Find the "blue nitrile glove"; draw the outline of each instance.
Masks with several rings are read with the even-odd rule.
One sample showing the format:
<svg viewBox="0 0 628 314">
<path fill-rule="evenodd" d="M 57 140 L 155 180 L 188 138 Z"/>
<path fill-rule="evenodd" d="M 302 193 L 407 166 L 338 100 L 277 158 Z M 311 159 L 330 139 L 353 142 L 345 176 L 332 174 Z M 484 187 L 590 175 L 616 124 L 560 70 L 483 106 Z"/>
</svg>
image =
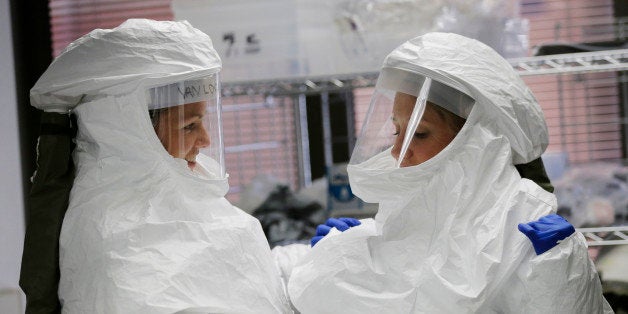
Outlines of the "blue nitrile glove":
<svg viewBox="0 0 628 314">
<path fill-rule="evenodd" d="M 528 237 L 532 243 L 537 255 L 539 255 L 554 247 L 562 240 L 566 238 L 575 232 L 575 228 L 566 220 L 560 216 L 555 214 L 552 214 L 542 217 L 538 220 L 524 224 L 519 224 L 518 229 Z"/>
<path fill-rule="evenodd" d="M 328 234 L 331 229 L 335 227 L 337 229 L 342 232 L 350 228 L 361 224 L 361 222 L 354 218 L 340 217 L 342 218 L 329 218 L 325 224 L 321 224 L 317 226 L 316 230 L 316 234 L 311 240 L 311 245 L 312 247 L 326 235 Z"/>
</svg>

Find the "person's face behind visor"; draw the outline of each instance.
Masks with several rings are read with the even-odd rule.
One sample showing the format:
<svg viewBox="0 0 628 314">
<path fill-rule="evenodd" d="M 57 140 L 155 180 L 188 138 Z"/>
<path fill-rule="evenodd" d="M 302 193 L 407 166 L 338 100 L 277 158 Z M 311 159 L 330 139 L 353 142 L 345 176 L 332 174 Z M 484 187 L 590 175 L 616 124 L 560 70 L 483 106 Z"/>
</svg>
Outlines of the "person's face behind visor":
<svg viewBox="0 0 628 314">
<path fill-rule="evenodd" d="M 416 166 L 434 157 L 446 147 L 456 136 L 465 123 L 476 101 L 466 93 L 439 81 L 412 71 L 384 67 L 380 73 L 362 129 L 355 146 L 349 164 L 360 165 L 373 169 L 383 169 Z"/>
<path fill-rule="evenodd" d="M 176 158 L 186 159 L 189 168 L 193 171 L 196 164 L 196 157 L 199 153 L 201 149 L 209 146 L 211 142 L 205 117 L 207 113 L 205 102 L 196 102 L 183 105 L 162 109 L 154 120 L 155 131 L 162 144 L 169 154 Z"/>
<path fill-rule="evenodd" d="M 436 155 L 446 147 L 455 137 L 465 122 L 464 119 L 428 101 L 425 108 L 425 111 L 408 147 L 405 156 L 401 162 L 400 167 L 414 166 L 423 163 Z M 392 116 L 391 119 L 395 129 L 394 135 L 396 136 L 391 152 L 392 156 L 398 160 L 401 148 L 410 117 L 417 101 L 417 97 L 399 92 L 395 94 Z"/>
<path fill-rule="evenodd" d="M 175 158 L 176 162 L 186 166 L 198 175 L 210 178 L 225 178 L 223 141 L 222 140 L 221 110 L 219 92 L 219 82 L 217 73 L 203 77 L 147 88 L 148 111 L 155 134 L 168 154 Z"/>
</svg>

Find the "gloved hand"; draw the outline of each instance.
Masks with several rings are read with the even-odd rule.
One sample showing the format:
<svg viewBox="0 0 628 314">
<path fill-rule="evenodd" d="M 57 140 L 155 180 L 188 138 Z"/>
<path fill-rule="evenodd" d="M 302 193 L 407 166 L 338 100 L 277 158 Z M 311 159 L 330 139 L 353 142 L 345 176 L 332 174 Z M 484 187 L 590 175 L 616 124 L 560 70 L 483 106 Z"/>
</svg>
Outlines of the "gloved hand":
<svg viewBox="0 0 628 314">
<path fill-rule="evenodd" d="M 539 255 L 554 247 L 562 240 L 566 238 L 575 232 L 575 228 L 566 220 L 560 216 L 555 214 L 552 214 L 542 217 L 538 220 L 524 224 L 519 224 L 518 229 L 528 237 L 532 243 L 537 255 Z"/>
<path fill-rule="evenodd" d="M 311 245 L 312 247 L 326 235 L 328 234 L 331 229 L 335 227 L 337 229 L 342 232 L 350 228 L 361 224 L 361 222 L 354 218 L 341 217 L 339 218 L 329 218 L 325 224 L 321 224 L 317 226 L 316 230 L 316 234 L 311 240 Z"/>
</svg>

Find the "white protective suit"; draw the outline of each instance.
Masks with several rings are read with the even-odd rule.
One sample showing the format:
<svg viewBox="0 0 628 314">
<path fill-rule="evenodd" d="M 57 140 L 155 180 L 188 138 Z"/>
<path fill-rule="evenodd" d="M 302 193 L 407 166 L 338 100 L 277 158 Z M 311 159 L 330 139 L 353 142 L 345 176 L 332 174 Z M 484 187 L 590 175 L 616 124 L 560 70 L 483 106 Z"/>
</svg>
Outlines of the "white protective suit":
<svg viewBox="0 0 628 314">
<path fill-rule="evenodd" d="M 348 167 L 352 191 L 366 202 L 379 203 L 379 210 L 374 220 L 340 233 L 325 236 L 293 269 L 287 286 L 291 300 L 300 313 L 598 313 L 612 311 L 602 295 L 600 282 L 594 266 L 588 257 L 585 239 L 581 234 L 575 233 L 544 254 L 537 256 L 530 241 L 517 228 L 517 224 L 529 222 L 556 211 L 556 198 L 528 179 L 522 179 L 513 165 L 537 159 L 547 146 L 548 136 L 543 114 L 533 95 L 510 65 L 491 49 L 477 41 L 453 34 L 430 33 L 402 44 L 385 59 L 383 68 L 392 68 L 422 75 L 462 91 L 474 99 L 475 103 L 462 129 L 450 144 L 433 158 L 416 166 L 397 168 L 389 149 L 357 164 L 352 162 Z"/>
<path fill-rule="evenodd" d="M 60 278 L 59 295 L 65 313 L 291 313 L 282 283 L 260 224 L 256 219 L 230 204 L 224 197 L 228 189 L 227 177 L 220 175 L 218 162 L 200 155 L 196 160 L 201 171 L 192 172 L 183 160 L 171 157 L 157 138 L 148 114 L 146 87 L 218 73 L 222 65 L 209 37 L 185 22 L 139 20 L 129 20 L 113 30 L 97 29 L 74 42 L 53 62 L 31 91 L 32 105 L 44 110 L 72 109 L 79 121 L 74 156 L 77 172 L 60 238 Z"/>
</svg>

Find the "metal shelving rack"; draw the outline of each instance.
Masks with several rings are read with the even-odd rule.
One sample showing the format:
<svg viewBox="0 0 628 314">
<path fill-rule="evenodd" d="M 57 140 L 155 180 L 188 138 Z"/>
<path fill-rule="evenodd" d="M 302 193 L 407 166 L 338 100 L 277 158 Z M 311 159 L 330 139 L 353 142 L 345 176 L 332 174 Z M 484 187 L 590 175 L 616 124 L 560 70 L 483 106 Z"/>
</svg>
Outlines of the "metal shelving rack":
<svg viewBox="0 0 628 314">
<path fill-rule="evenodd" d="M 334 92 L 374 86 L 377 80 L 378 72 L 370 72 L 326 77 L 296 78 L 281 80 L 273 80 L 229 83 L 223 84 L 222 93 L 225 97 L 233 96 L 258 94 L 275 96 L 284 95 L 295 97 L 301 110 L 299 121 L 300 129 L 307 128 L 307 122 L 302 114 L 305 107 L 305 95 L 320 94 L 323 100 L 328 99 L 329 92 Z M 614 71 L 628 71 L 628 49 L 610 50 L 520 58 L 507 60 L 521 76 L 571 74 Z M 617 226 L 613 227 L 593 228 L 581 228 L 577 230 L 583 233 L 588 240 L 590 246 L 620 245 L 628 244 L 628 226 Z M 300 137 L 306 143 L 301 145 L 299 155 L 309 155 L 307 148 L 307 132 L 301 132 Z M 303 158 L 298 162 L 306 168 L 310 158 Z M 308 174 L 300 174 L 307 182 Z M 322 106 L 330 106 L 324 100 Z M 325 152 L 326 160 L 330 152 Z M 324 132 L 329 135 L 329 129 Z M 623 109 L 628 113 L 628 108 Z"/>
<path fill-rule="evenodd" d="M 236 82 L 224 83 L 221 89 L 222 97 L 233 97 L 249 95 L 262 95 L 266 97 L 290 97 L 295 104 L 298 144 L 299 183 L 301 187 L 309 187 L 312 183 L 309 154 L 309 141 L 306 108 L 306 95 L 320 95 L 324 123 L 323 124 L 325 165 L 329 167 L 333 164 L 331 142 L 331 127 L 329 123 L 329 94 L 333 92 L 349 92 L 357 88 L 371 87 L 375 85 L 379 72 L 367 72 L 351 74 L 320 77 L 294 78 L 271 80 L 261 80 L 245 82 Z M 352 104 L 346 103 L 349 108 Z M 354 144 L 351 140 L 349 145 Z"/>
<path fill-rule="evenodd" d="M 588 52 L 565 54 L 560 54 L 544 56 L 510 59 L 509 62 L 518 72 L 522 76 L 560 74 L 574 74 L 595 72 L 618 71 L 628 70 L 628 49 L 617 49 L 615 50 L 608 50 L 593 52 Z"/>
<path fill-rule="evenodd" d="M 614 71 L 618 72 L 628 70 L 628 49 L 617 49 L 615 50 L 606 50 L 602 51 L 552 55 L 513 59 L 509 60 L 510 64 L 516 69 L 521 76 L 546 75 L 573 74 Z M 577 228 L 587 239 L 589 246 L 598 246 L 621 245 L 628 244 L 628 226 L 614 226 L 610 227 L 590 228 Z M 623 108 L 624 112 L 628 112 L 628 108 Z M 621 76 L 625 77 L 625 73 Z"/>
<path fill-rule="evenodd" d="M 379 72 L 368 72 L 355 74 L 339 75 L 324 77 L 294 78 L 279 80 L 264 80 L 245 82 L 224 83 L 222 87 L 222 95 L 227 97 L 233 96 L 257 94 L 270 95 L 296 95 L 303 94 L 305 95 L 339 91 L 374 86 Z"/>
<path fill-rule="evenodd" d="M 567 74 L 615 71 L 623 71 L 628 70 L 628 49 L 618 49 L 593 52 L 588 52 L 509 59 L 508 61 L 521 76 Z M 293 78 L 282 80 L 263 80 L 257 81 L 225 83 L 222 89 L 223 96 L 231 96 L 257 94 L 272 95 L 307 94 L 314 94 L 324 92 L 330 92 L 349 89 L 374 86 L 377 79 L 378 72 L 361 73 L 324 77 L 298 78 Z"/>
<path fill-rule="evenodd" d="M 598 246 L 617 245 L 628 244 L 628 226 L 617 226 L 615 227 L 584 228 L 578 228 L 577 231 L 581 232 L 588 240 L 588 246 Z"/>
</svg>

